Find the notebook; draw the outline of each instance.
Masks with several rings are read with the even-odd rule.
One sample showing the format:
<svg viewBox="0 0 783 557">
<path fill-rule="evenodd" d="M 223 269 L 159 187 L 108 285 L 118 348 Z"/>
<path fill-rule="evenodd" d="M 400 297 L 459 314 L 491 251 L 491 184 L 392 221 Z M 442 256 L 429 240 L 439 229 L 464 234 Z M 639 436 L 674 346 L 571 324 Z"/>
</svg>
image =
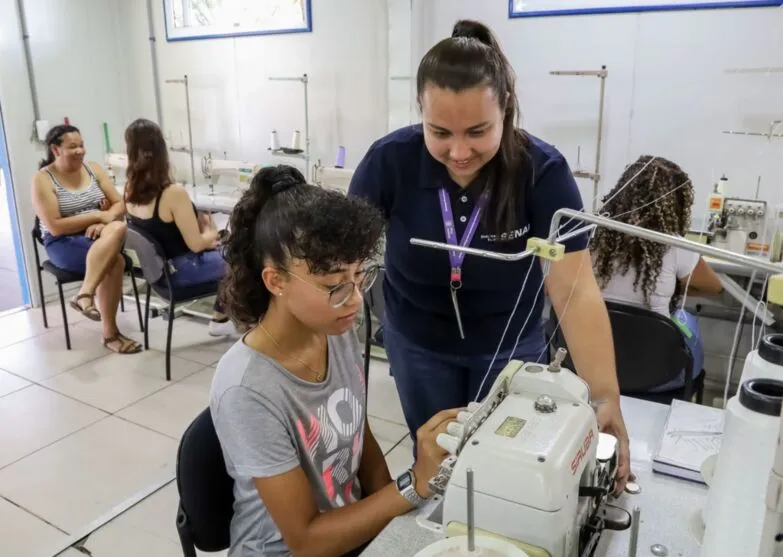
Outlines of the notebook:
<svg viewBox="0 0 783 557">
<path fill-rule="evenodd" d="M 705 484 L 701 472 L 702 463 L 709 457 L 719 452 L 722 439 L 724 410 L 679 400 L 673 400 L 658 448 L 653 458 L 652 468 L 654 472 Z"/>
</svg>

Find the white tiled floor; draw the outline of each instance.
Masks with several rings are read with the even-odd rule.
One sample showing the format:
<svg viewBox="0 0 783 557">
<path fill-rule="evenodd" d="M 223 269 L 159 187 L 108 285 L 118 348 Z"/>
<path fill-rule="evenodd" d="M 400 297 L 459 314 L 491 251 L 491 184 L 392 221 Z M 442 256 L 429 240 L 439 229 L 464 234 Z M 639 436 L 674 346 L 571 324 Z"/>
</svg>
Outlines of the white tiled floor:
<svg viewBox="0 0 783 557">
<path fill-rule="evenodd" d="M 209 337 L 204 324 L 182 318 L 174 322 L 172 382 L 164 381 L 165 320 L 151 319 L 150 350 L 138 355 L 114 355 L 101 345 L 100 326 L 68 310 L 73 350 L 66 350 L 59 304 L 48 307 L 50 329 L 44 329 L 39 309 L 0 318 L 0 479 L 0 556 L 49 557 L 87 527 L 129 500 L 172 478 L 178 441 L 187 424 L 206 406 L 214 366 L 231 343 Z M 174 525 L 177 497 L 175 484 L 170 482 L 79 542 L 83 550 L 72 548 L 61 554 L 65 557 L 178 557 L 182 555 Z M 369 422 L 387 458 L 392 476 L 401 472 L 412 462 L 412 446 L 392 378 L 386 365 L 373 361 L 370 380 Z M 120 328 L 141 342 L 135 310 L 130 303 L 120 318 Z"/>
</svg>

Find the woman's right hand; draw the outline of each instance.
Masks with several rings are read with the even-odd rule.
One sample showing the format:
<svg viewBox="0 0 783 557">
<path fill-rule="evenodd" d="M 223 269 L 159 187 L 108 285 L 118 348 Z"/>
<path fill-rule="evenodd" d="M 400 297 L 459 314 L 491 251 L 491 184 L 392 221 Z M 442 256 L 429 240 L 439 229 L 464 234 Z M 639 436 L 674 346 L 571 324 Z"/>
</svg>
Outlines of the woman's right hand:
<svg viewBox="0 0 783 557">
<path fill-rule="evenodd" d="M 416 479 L 416 490 L 421 497 L 429 498 L 432 494 L 428 482 L 439 472 L 441 463 L 447 457 L 448 452 L 437 444 L 436 440 L 438 435 L 446 432 L 447 425 L 451 422 L 456 420 L 458 412 L 465 409 L 452 409 L 439 412 L 417 430 L 417 459 L 413 466 L 413 472 Z"/>
</svg>

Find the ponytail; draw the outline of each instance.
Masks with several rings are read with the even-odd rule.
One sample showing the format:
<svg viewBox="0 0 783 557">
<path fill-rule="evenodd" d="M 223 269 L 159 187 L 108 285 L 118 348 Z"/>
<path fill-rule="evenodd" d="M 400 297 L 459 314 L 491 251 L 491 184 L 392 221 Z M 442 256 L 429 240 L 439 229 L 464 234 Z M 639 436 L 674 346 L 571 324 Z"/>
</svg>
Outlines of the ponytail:
<svg viewBox="0 0 783 557">
<path fill-rule="evenodd" d="M 249 187 L 235 207 L 230 218 L 230 233 L 224 244 L 224 255 L 230 271 L 222 285 L 222 296 L 228 306 L 228 312 L 236 322 L 250 325 L 256 323 L 268 308 L 271 296 L 261 277 L 267 258 L 282 268 L 286 262 L 286 248 L 281 244 L 286 231 L 270 229 L 290 212 L 292 203 L 277 199 L 278 211 L 266 210 L 272 197 L 288 189 L 306 184 L 306 180 L 300 171 L 293 167 L 283 165 L 261 169 L 252 179 Z"/>
<path fill-rule="evenodd" d="M 451 37 L 444 39 L 431 48 L 421 61 L 417 74 L 417 93 L 420 109 L 422 96 L 428 84 L 458 92 L 481 85 L 493 88 L 503 114 L 503 130 L 498 153 L 487 165 L 486 183 L 485 188 L 489 195 L 489 204 L 484 219 L 488 229 L 498 234 L 516 228 L 517 212 L 521 207 L 524 213 L 526 193 L 532 173 L 532 164 L 526 149 L 527 139 L 518 128 L 519 110 L 515 84 L 516 78 L 514 71 L 491 30 L 484 24 L 470 20 L 460 20 L 454 25 Z"/>
<path fill-rule="evenodd" d="M 227 314 L 236 322 L 249 325 L 255 325 L 268 309 L 272 297 L 262 279 L 262 272 L 267 265 L 283 270 L 288 269 L 292 259 L 306 262 L 309 272 L 322 275 L 333 273 L 342 266 L 371 260 L 378 256 L 385 221 L 381 212 L 364 200 L 308 184 L 300 171 L 288 165 L 262 168 L 253 178 L 249 187 L 235 207 L 230 219 L 230 233 L 224 243 L 224 256 L 228 264 L 228 272 L 221 286 L 221 299 L 225 301 Z"/>
<path fill-rule="evenodd" d="M 80 133 L 79 129 L 71 125 L 57 125 L 50 129 L 47 134 L 45 140 L 45 144 L 47 151 L 47 156 L 39 162 L 39 170 L 51 164 L 55 161 L 55 156 L 52 149 L 53 145 L 61 146 L 63 138 L 67 133 Z"/>
</svg>

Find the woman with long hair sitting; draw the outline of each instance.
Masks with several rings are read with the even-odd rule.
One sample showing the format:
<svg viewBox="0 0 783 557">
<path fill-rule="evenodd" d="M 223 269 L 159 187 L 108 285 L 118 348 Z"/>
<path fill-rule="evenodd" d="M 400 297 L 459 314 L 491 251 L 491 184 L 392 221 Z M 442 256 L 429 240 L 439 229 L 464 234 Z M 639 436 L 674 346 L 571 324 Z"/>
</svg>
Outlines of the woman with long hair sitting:
<svg viewBox="0 0 783 557">
<path fill-rule="evenodd" d="M 171 278 L 174 286 L 184 287 L 220 281 L 226 273 L 226 263 L 220 251 L 219 233 L 210 215 L 198 212 L 185 188 L 172 180 L 168 151 L 163 135 L 158 125 L 146 119 L 137 119 L 128 126 L 125 133 L 128 162 L 126 174 L 125 199 L 129 223 L 148 234 L 161 245 L 173 270 Z M 234 326 L 221 311 L 221 302 L 217 298 L 208 331 L 214 336 L 228 336 L 235 332 Z"/>
<path fill-rule="evenodd" d="M 699 254 L 599 227 L 596 232 L 591 246 L 596 276 L 605 298 L 617 302 L 644 307 L 667 317 L 677 312 L 695 328 L 696 320 L 679 307 L 686 287 L 695 294 L 704 295 L 721 293 L 722 287 L 719 278 Z M 690 228 L 694 189 L 689 177 L 678 165 L 662 157 L 643 156 L 625 169 L 617 185 L 607 196 L 601 212 L 617 221 L 684 238 Z M 703 361 L 703 348 L 694 351 L 694 378 L 701 372 Z M 682 387 L 684 380 L 684 372 L 681 377 L 654 390 L 667 390 Z"/>
</svg>

